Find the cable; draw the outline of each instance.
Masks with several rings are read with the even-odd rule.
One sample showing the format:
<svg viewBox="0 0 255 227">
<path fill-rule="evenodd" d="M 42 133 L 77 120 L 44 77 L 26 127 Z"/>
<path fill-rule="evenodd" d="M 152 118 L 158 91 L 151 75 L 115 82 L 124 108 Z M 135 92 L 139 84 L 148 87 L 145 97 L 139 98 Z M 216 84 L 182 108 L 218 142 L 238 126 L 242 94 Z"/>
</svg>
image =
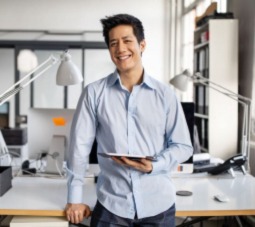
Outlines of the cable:
<svg viewBox="0 0 255 227">
<path fill-rule="evenodd" d="M 63 176 L 58 165 L 58 161 L 55 157 L 54 160 L 55 158 L 55 164 L 60 176 L 63 177 Z"/>
</svg>

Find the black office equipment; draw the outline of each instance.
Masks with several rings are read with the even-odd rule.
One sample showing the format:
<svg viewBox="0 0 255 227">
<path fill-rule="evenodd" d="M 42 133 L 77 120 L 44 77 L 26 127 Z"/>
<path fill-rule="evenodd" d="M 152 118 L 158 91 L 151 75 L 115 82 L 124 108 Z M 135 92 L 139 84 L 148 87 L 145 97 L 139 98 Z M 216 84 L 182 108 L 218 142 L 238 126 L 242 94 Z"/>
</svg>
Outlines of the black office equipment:
<svg viewBox="0 0 255 227">
<path fill-rule="evenodd" d="M 98 164 L 97 153 L 97 142 L 95 138 L 93 145 L 91 149 L 91 152 L 89 156 L 89 163 L 92 164 Z"/>
<path fill-rule="evenodd" d="M 243 172 L 245 175 L 244 165 L 247 159 L 246 157 L 241 154 L 236 154 L 238 155 L 235 155 L 226 160 L 224 163 L 220 164 L 217 166 L 207 171 L 209 173 L 213 175 L 215 175 L 220 174 L 229 170 L 232 170 L 233 172 L 232 168 L 240 168 Z"/>
<path fill-rule="evenodd" d="M 195 106 L 193 102 L 183 102 L 181 103 L 184 113 L 187 123 L 191 139 L 192 145 L 194 141 L 194 124 L 195 120 L 194 116 L 195 110 Z"/>
<path fill-rule="evenodd" d="M 4 138 L 7 145 L 24 145 L 26 144 L 28 139 L 27 132 L 27 128 L 23 127 L 25 128 L 4 128 L 1 130 Z"/>
<path fill-rule="evenodd" d="M 194 128 L 195 120 L 194 116 L 195 110 L 195 106 L 193 102 L 182 102 L 181 104 L 183 109 L 186 120 L 188 127 L 192 144 L 193 146 L 194 142 Z M 193 161 L 192 156 L 184 163 L 192 163 Z"/>
<path fill-rule="evenodd" d="M 27 175 L 32 175 L 36 173 L 36 168 L 30 168 L 30 164 L 29 160 L 25 160 L 22 164 L 21 169 L 22 167 L 22 174 Z"/>
<path fill-rule="evenodd" d="M 10 166 L 0 166 L 0 196 L 4 195 L 12 186 L 12 167 Z"/>
</svg>

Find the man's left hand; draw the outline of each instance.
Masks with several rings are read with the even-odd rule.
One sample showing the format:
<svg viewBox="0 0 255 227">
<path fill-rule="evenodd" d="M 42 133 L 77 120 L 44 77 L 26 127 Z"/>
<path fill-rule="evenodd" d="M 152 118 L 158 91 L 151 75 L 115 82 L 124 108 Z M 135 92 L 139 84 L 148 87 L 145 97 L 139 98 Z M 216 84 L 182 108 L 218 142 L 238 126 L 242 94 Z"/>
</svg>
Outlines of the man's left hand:
<svg viewBox="0 0 255 227">
<path fill-rule="evenodd" d="M 142 158 L 138 161 L 130 160 L 129 158 L 125 157 L 118 158 L 114 157 L 112 157 L 113 160 L 119 164 L 127 166 L 133 168 L 137 170 L 145 173 L 149 173 L 151 172 L 153 168 L 152 163 L 151 161 L 144 158 Z"/>
</svg>

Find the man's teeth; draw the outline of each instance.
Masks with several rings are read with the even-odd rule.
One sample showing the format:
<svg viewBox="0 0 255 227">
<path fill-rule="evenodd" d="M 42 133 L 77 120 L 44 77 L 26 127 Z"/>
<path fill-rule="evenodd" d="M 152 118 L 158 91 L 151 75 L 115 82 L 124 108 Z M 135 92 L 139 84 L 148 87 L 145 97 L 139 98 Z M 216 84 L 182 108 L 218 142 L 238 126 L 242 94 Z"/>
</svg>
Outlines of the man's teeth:
<svg viewBox="0 0 255 227">
<path fill-rule="evenodd" d="M 124 60 L 130 57 L 128 56 L 122 56 L 117 58 L 121 59 L 119 60 Z"/>
</svg>

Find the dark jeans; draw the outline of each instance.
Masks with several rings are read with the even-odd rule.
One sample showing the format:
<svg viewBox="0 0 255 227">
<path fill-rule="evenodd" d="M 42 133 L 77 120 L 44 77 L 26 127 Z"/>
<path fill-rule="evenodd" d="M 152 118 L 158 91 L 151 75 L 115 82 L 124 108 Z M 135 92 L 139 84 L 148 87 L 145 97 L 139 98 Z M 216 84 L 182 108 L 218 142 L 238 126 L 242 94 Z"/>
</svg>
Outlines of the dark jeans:
<svg viewBox="0 0 255 227">
<path fill-rule="evenodd" d="M 140 219 L 135 218 L 135 219 L 122 218 L 112 213 L 105 208 L 97 201 L 97 203 L 93 211 L 91 221 L 91 227 L 175 227 L 175 204 L 166 211 L 163 212 L 157 215 Z"/>
</svg>

